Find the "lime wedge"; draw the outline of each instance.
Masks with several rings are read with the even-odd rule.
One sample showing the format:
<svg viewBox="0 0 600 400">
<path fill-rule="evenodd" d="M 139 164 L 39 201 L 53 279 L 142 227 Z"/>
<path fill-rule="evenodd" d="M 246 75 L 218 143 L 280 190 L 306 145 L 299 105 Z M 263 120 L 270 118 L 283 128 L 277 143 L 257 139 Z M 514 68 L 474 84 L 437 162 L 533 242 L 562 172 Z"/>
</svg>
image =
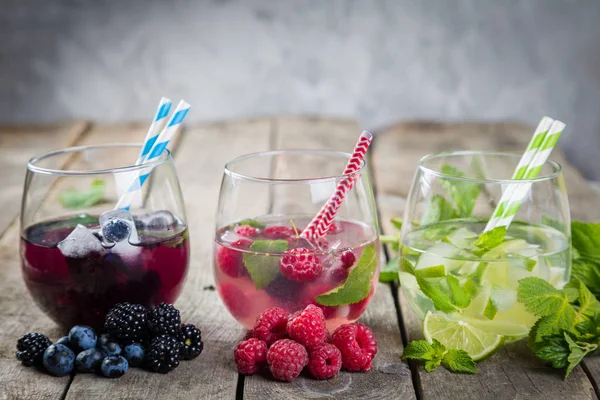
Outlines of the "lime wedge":
<svg viewBox="0 0 600 400">
<path fill-rule="evenodd" d="M 423 328 L 425 338 L 430 342 L 435 339 L 450 349 L 461 349 L 465 351 L 475 360 L 480 360 L 495 351 L 502 343 L 502 336 L 488 331 L 483 330 L 458 315 L 450 315 L 439 313 L 428 312 L 425 316 Z"/>
</svg>

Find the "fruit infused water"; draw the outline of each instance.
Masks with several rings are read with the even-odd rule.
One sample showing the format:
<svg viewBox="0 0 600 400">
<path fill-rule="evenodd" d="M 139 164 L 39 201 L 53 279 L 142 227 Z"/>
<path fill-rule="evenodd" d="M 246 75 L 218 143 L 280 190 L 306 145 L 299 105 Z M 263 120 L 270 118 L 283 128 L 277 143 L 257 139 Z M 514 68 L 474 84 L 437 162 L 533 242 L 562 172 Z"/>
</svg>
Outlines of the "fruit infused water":
<svg viewBox="0 0 600 400">
<path fill-rule="evenodd" d="M 270 307 L 280 307 L 292 312 L 304 309 L 309 304 L 315 304 L 323 310 L 329 331 L 345 323 L 353 322 L 362 314 L 373 296 L 378 281 L 380 249 L 377 235 L 373 228 L 359 222 L 347 221 L 337 221 L 325 236 L 313 241 L 300 237 L 299 233 L 310 222 L 310 218 L 275 218 L 271 217 L 244 221 L 221 228 L 216 233 L 214 247 L 214 273 L 218 291 L 226 306 L 233 316 L 248 329 L 252 328 L 258 315 Z"/>
<path fill-rule="evenodd" d="M 106 313 L 117 303 L 126 302 L 154 306 L 162 302 L 173 303 L 180 293 L 186 277 L 189 255 L 188 233 L 186 225 L 167 211 L 158 211 L 153 213 L 133 217 L 137 234 L 137 240 L 128 239 L 115 243 L 106 243 L 103 239 L 98 217 L 85 214 L 38 223 L 24 229 L 21 244 L 22 272 L 27 287 L 38 306 L 57 322 L 65 327 L 80 324 L 98 327 L 103 324 Z M 74 242 L 68 245 L 67 237 L 73 238 Z"/>
<path fill-rule="evenodd" d="M 474 335 L 480 340 L 498 341 L 503 337 L 518 338 L 526 335 L 537 319 L 516 299 L 519 280 L 529 277 L 541 278 L 561 290 L 570 277 L 570 240 L 565 234 L 550 226 L 536 225 L 514 221 L 503 236 L 493 232 L 483 234 L 486 222 L 451 220 L 408 232 L 404 238 L 399 276 L 404 297 L 419 317 L 425 320 L 424 329 L 425 336 L 448 340 L 452 343 L 452 338 L 445 338 L 443 330 L 447 329 L 452 320 L 469 323 L 472 328 L 482 330 Z"/>
</svg>

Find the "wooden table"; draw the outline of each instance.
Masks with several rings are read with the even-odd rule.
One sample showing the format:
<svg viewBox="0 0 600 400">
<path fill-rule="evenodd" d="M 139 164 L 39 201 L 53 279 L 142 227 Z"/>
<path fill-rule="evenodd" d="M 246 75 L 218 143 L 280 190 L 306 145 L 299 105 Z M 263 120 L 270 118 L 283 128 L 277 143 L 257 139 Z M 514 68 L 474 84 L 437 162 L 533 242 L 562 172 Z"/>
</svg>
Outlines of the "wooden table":
<svg viewBox="0 0 600 400">
<path fill-rule="evenodd" d="M 22 366 L 14 358 L 16 339 L 26 331 L 42 331 L 56 339 L 63 333 L 34 305 L 22 282 L 17 244 L 19 235 L 17 218 L 26 160 L 44 150 L 78 144 L 138 141 L 145 135 L 146 124 L 100 125 L 84 122 L 32 127 L 0 127 L 0 315 L 0 399 L 122 399 L 296 399 L 307 398 L 388 399 L 597 399 L 600 374 L 600 358 L 592 357 L 575 369 L 567 381 L 563 381 L 560 373 L 535 360 L 522 342 L 510 345 L 479 364 L 480 373 L 472 376 L 451 374 L 441 368 L 426 374 L 421 366 L 404 363 L 400 359 L 405 341 L 419 337 L 420 326 L 398 294 L 397 284 L 381 285 L 362 320 L 373 328 L 379 343 L 379 352 L 369 373 L 342 373 L 334 379 L 322 382 L 302 377 L 291 383 L 280 383 L 261 376 L 242 377 L 237 375 L 231 351 L 244 333 L 226 311 L 212 287 L 211 252 L 214 213 L 224 162 L 243 153 L 280 148 L 299 148 L 351 149 L 360 130 L 359 124 L 349 120 L 283 117 L 242 120 L 187 127 L 173 147 L 179 176 L 185 197 L 193 247 L 189 278 L 178 304 L 184 320 L 201 326 L 206 349 L 197 360 L 182 363 L 174 372 L 164 375 L 133 369 L 120 379 L 111 380 L 90 374 L 78 374 L 72 377 L 56 378 Z M 417 161 L 423 155 L 448 149 L 487 149 L 519 151 L 524 148 L 533 128 L 517 124 L 475 124 L 402 123 L 378 132 L 370 153 L 370 172 L 373 177 L 382 230 L 391 234 L 390 217 L 402 215 L 406 197 Z M 592 191 L 578 172 L 567 163 L 558 151 L 553 156 L 564 164 L 573 218 L 600 221 L 599 196 Z"/>
</svg>

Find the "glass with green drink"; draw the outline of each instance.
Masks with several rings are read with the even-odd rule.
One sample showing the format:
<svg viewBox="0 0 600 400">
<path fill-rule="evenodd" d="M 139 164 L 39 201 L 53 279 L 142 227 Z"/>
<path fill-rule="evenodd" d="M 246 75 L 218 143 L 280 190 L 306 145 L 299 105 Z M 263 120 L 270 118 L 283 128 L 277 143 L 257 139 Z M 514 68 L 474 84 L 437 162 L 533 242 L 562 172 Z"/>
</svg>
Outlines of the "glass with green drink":
<svg viewBox="0 0 600 400">
<path fill-rule="evenodd" d="M 524 155 L 488 152 L 458 152 L 427 156 L 420 161 L 409 195 L 401 233 L 400 281 L 403 298 L 423 321 L 423 335 L 431 342 L 434 338 L 447 347 L 465 350 L 475 360 L 485 357 L 506 341 L 522 338 L 528 334 L 536 319 L 518 299 L 517 287 L 523 278 L 538 277 L 560 290 L 569 280 L 571 271 L 570 218 L 566 189 L 560 164 L 546 160 L 558 137 L 547 142 L 534 136 Z M 548 135 L 561 133 L 546 129 Z"/>
</svg>

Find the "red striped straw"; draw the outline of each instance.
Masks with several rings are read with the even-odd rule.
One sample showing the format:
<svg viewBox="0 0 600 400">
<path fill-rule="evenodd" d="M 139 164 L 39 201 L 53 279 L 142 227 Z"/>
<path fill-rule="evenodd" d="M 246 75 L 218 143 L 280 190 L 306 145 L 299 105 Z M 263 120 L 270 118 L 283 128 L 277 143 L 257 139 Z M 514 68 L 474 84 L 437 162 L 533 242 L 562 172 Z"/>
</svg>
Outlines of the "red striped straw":
<svg viewBox="0 0 600 400">
<path fill-rule="evenodd" d="M 359 170 L 368 148 L 373 138 L 372 134 L 364 130 L 359 139 L 343 172 L 344 178 L 341 179 L 332 195 L 309 224 L 303 231 L 300 236 L 309 239 L 317 239 L 326 235 L 329 230 L 338 211 L 346 195 L 352 188 L 358 176 L 347 176 Z"/>
</svg>

